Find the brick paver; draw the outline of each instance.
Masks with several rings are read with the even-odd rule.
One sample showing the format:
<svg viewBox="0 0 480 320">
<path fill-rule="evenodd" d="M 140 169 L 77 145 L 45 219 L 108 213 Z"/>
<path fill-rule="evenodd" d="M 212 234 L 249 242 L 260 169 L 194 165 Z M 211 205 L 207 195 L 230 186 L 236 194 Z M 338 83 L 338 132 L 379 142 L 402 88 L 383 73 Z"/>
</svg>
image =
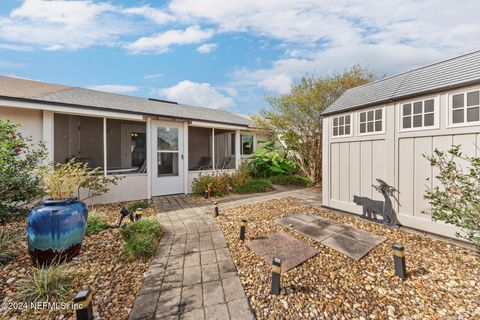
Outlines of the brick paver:
<svg viewBox="0 0 480 320">
<path fill-rule="evenodd" d="M 164 227 L 164 233 L 155 256 L 145 276 L 144 283 L 136 298 L 134 305 L 129 317 L 130 320 L 165 319 L 201 319 L 242 320 L 255 319 L 242 286 L 221 229 L 211 215 L 213 206 L 189 207 L 189 202 L 180 196 L 171 196 L 154 199 L 158 214 L 158 219 Z M 272 193 L 226 202 L 221 205 L 221 210 L 268 200 L 292 196 L 305 201 L 313 206 L 321 206 L 321 197 L 319 193 L 303 189 Z M 176 202 L 177 209 L 165 212 L 165 207 L 174 207 Z"/>
</svg>

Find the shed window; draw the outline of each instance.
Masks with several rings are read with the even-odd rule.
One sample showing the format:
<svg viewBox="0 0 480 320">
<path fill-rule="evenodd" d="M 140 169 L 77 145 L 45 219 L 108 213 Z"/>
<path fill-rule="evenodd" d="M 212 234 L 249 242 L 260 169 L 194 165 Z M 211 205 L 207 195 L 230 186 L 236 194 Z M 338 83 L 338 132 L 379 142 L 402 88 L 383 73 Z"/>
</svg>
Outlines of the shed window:
<svg viewBox="0 0 480 320">
<path fill-rule="evenodd" d="M 333 136 L 347 136 L 351 134 L 351 115 L 345 115 L 343 116 L 334 117 L 333 119 Z"/>
<path fill-rule="evenodd" d="M 383 109 L 382 108 L 378 109 L 365 111 L 359 113 L 359 133 L 362 134 L 381 132 L 383 131 Z"/>
<path fill-rule="evenodd" d="M 472 123 L 476 123 L 480 121 L 480 91 L 476 90 L 478 91 L 474 91 L 452 95 L 451 106 L 451 123 L 453 124 Z"/>
<path fill-rule="evenodd" d="M 411 129 L 420 128 L 431 127 L 435 125 L 434 117 L 435 111 L 435 106 L 434 99 L 430 99 L 426 100 L 407 103 L 402 105 L 402 112 L 401 116 L 402 124 L 402 129 Z"/>
</svg>

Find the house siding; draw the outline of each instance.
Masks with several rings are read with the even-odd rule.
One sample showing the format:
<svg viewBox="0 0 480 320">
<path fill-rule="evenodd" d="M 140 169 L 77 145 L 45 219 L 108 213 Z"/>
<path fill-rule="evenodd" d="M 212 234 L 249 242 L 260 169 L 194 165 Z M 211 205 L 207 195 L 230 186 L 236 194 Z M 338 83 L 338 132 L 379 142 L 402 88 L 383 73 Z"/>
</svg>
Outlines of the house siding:
<svg viewBox="0 0 480 320">
<path fill-rule="evenodd" d="M 480 88 L 479 86 L 469 86 L 432 95 L 418 96 L 417 98 L 323 117 L 324 132 L 323 161 L 323 205 L 356 214 L 362 214 L 362 208 L 353 203 L 353 196 L 357 195 L 382 201 L 381 195 L 370 186 L 376 183 L 375 179 L 379 177 L 399 190 L 398 201 L 394 201 L 394 208 L 402 225 L 446 236 L 453 237 L 458 230 L 454 227 L 440 222 L 433 222 L 428 212 L 429 204 L 423 197 L 426 187 L 438 186 L 435 170 L 422 155 L 431 155 L 436 147 L 445 150 L 454 145 L 462 144 L 462 153 L 480 156 L 480 152 L 476 145 L 480 147 L 480 126 L 462 126 L 452 127 L 448 125 L 449 98 L 451 94 Z M 418 99 L 428 98 L 437 99 L 437 125 L 430 129 L 406 131 L 400 130 L 400 109 L 402 104 Z M 385 131 L 380 134 L 358 135 L 358 114 L 363 111 L 384 106 Z M 348 137 L 333 137 L 331 127 L 333 117 L 343 114 L 352 114 L 352 135 Z"/>
</svg>

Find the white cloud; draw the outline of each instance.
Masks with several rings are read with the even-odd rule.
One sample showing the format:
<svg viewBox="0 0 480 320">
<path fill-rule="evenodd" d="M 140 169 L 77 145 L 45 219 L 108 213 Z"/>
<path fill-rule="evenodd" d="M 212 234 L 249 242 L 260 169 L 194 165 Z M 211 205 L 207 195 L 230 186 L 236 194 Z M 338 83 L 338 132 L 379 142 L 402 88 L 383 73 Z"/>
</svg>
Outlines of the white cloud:
<svg viewBox="0 0 480 320">
<path fill-rule="evenodd" d="M 103 85 L 97 85 L 86 87 L 93 90 L 103 91 L 122 94 L 132 93 L 137 91 L 140 89 L 136 86 L 130 85 L 120 85 L 110 84 L 107 84 Z"/>
<path fill-rule="evenodd" d="M 205 43 L 207 44 L 203 44 L 196 48 L 197 52 L 204 54 L 210 53 L 216 49 L 218 45 L 214 43 Z"/>
<path fill-rule="evenodd" d="M 15 44 L 37 46 L 42 49 L 51 50 L 58 50 L 63 49 L 74 50 L 94 45 L 112 45 L 120 35 L 128 33 L 131 26 L 117 18 L 118 8 L 108 3 L 99 3 L 91 1 L 67 1 L 25 0 L 20 7 L 12 11 L 8 17 L 0 18 L 0 39 L 7 41 L 10 45 Z"/>
<path fill-rule="evenodd" d="M 176 17 L 169 14 L 162 10 L 161 10 L 151 7 L 147 5 L 140 7 L 128 8 L 123 11 L 125 14 L 132 15 L 140 15 L 145 17 L 158 24 L 163 24 L 177 20 L 176 19 Z"/>
<path fill-rule="evenodd" d="M 203 30 L 197 25 L 193 25 L 184 30 L 178 29 L 174 29 L 155 35 L 141 38 L 132 43 L 125 45 L 126 48 L 133 53 L 144 53 L 148 52 L 153 53 L 164 53 L 169 51 L 170 46 L 175 45 L 195 44 L 211 38 L 214 34 L 214 29 L 207 29 Z"/>
<path fill-rule="evenodd" d="M 219 89 L 213 87 L 208 83 L 198 83 L 187 80 L 184 80 L 171 87 L 158 89 L 153 92 L 170 100 L 192 105 L 208 107 L 216 109 L 225 109 L 234 106 L 234 102 L 232 98 L 221 93 Z"/>
<path fill-rule="evenodd" d="M 164 75 L 163 73 L 155 73 L 153 74 L 146 75 L 143 77 L 145 80 L 149 80 L 154 81 L 159 79 L 165 76 Z"/>
</svg>

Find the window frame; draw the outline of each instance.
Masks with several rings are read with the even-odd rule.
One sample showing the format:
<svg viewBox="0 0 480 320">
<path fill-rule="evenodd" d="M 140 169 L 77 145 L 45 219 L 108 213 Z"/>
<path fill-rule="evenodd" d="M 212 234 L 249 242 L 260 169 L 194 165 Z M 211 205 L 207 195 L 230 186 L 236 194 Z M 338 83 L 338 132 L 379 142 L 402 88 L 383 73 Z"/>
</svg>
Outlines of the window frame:
<svg viewBox="0 0 480 320">
<path fill-rule="evenodd" d="M 242 133 L 241 131 L 240 135 L 239 140 L 240 138 L 240 156 L 243 156 L 248 157 L 253 155 L 255 151 L 255 135 L 252 133 Z M 249 154 L 247 154 L 243 153 L 244 149 L 243 147 L 242 138 L 244 136 L 252 136 L 252 152 Z"/>
<path fill-rule="evenodd" d="M 447 110 L 447 128 L 452 128 L 465 127 L 476 126 L 480 125 L 480 120 L 472 122 L 467 122 L 467 110 L 469 107 L 467 107 L 467 94 L 469 93 L 478 91 L 480 96 L 480 87 L 471 89 L 458 91 L 451 93 L 447 93 L 447 101 L 448 105 Z M 464 122 L 460 123 L 453 123 L 453 96 L 460 95 L 458 94 L 463 94 L 464 100 L 464 107 L 462 108 L 464 111 Z M 479 107 L 480 109 L 480 104 L 477 106 L 469 106 L 472 108 Z"/>
<path fill-rule="evenodd" d="M 365 136 L 374 135 L 385 134 L 386 126 L 386 108 L 387 107 L 383 106 L 381 107 L 377 107 L 365 109 L 358 110 L 357 113 L 356 117 L 357 123 L 357 135 L 360 136 Z M 374 118 L 373 122 L 375 127 L 375 111 L 378 110 L 382 110 L 382 119 L 381 117 L 382 124 L 382 128 L 380 131 L 368 132 L 361 133 L 360 130 L 360 114 L 365 112 L 366 113 L 370 111 L 374 111 Z M 366 119 L 365 123 L 368 123 L 368 120 Z"/>
<path fill-rule="evenodd" d="M 430 96 L 423 98 L 419 98 L 408 100 L 403 101 L 398 103 L 398 107 L 396 106 L 398 118 L 398 132 L 412 132 L 419 131 L 432 130 L 439 129 L 440 109 L 440 98 L 439 94 L 434 96 Z M 422 102 L 422 121 L 424 118 L 424 103 L 429 100 L 433 100 L 434 105 L 433 106 L 433 117 L 434 117 L 432 126 L 424 126 L 423 123 L 421 127 L 413 127 L 413 121 L 412 123 L 412 127 L 408 128 L 403 128 L 403 106 L 407 104 L 411 104 L 412 108 L 412 120 L 413 118 L 413 104 L 417 102 Z"/>
<path fill-rule="evenodd" d="M 354 124 L 354 114 L 353 112 L 351 113 L 345 113 L 331 116 L 330 122 L 331 128 L 330 132 L 331 136 L 331 138 L 335 138 L 333 139 L 340 138 L 351 137 L 353 136 Z M 346 116 L 350 116 L 350 134 L 336 135 L 333 134 L 334 124 L 333 125 L 334 121 L 335 118 L 346 117 Z M 345 123 L 343 126 L 345 127 Z"/>
</svg>

